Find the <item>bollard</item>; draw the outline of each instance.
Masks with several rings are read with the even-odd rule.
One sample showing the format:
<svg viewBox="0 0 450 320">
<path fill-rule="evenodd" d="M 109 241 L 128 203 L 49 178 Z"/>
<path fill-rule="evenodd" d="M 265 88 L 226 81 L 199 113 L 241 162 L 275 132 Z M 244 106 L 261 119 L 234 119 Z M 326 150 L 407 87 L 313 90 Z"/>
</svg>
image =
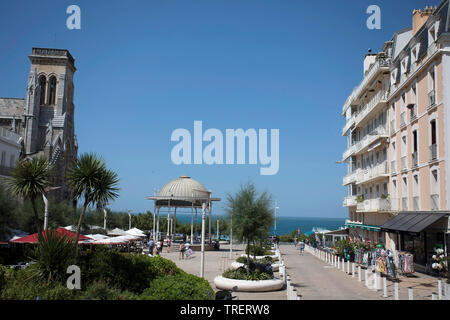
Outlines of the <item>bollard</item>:
<svg viewBox="0 0 450 320">
<path fill-rule="evenodd" d="M 301 296 L 297 296 L 296 299 L 297 300 L 301 300 Z"/>
<path fill-rule="evenodd" d="M 442 281 L 440 280 L 438 280 L 438 300 L 442 300 Z"/>
<path fill-rule="evenodd" d="M 347 274 L 350 274 L 350 262 L 348 259 L 347 264 Z"/>
<path fill-rule="evenodd" d="M 344 270 L 345 266 L 345 260 L 346 259 L 342 258 L 342 271 L 345 272 L 345 268 Z"/>
<path fill-rule="evenodd" d="M 398 284 L 396 281 L 394 284 L 394 300 L 399 300 L 399 289 Z"/>
<path fill-rule="evenodd" d="M 412 288 L 408 288 L 408 299 L 410 300 L 414 300 L 413 297 L 413 290 Z"/>
<path fill-rule="evenodd" d="M 336 269 L 337 265 L 337 258 L 339 257 L 335 256 L 334 257 L 334 266 Z"/>
<path fill-rule="evenodd" d="M 355 277 L 355 264 L 353 261 L 352 266 L 352 277 Z"/>
<path fill-rule="evenodd" d="M 438 300 L 436 298 L 436 294 L 433 293 L 432 296 L 432 300 Z"/>
<path fill-rule="evenodd" d="M 364 277 L 365 284 L 368 288 L 369 287 L 368 280 L 368 269 L 365 269 L 365 279 Z"/>
<path fill-rule="evenodd" d="M 362 281 L 361 276 L 361 266 L 358 266 L 358 281 L 361 282 Z"/>
<path fill-rule="evenodd" d="M 341 258 L 337 257 L 337 268 L 340 269 L 340 259 Z"/>
<path fill-rule="evenodd" d="M 387 282 L 386 277 L 383 277 L 383 297 L 387 298 Z"/>
</svg>

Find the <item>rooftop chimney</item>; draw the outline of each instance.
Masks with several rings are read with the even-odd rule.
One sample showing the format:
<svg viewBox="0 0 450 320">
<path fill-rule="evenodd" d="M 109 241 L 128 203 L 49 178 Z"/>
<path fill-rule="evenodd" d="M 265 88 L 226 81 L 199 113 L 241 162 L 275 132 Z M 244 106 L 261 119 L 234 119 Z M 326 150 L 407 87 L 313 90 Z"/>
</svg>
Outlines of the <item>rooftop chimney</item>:
<svg viewBox="0 0 450 320">
<path fill-rule="evenodd" d="M 413 10 L 412 28 L 412 32 L 414 36 L 417 32 L 423 25 L 427 20 L 436 9 L 438 7 L 431 7 L 426 6 L 424 10 Z"/>
<path fill-rule="evenodd" d="M 376 54 L 373 54 L 371 49 L 368 49 L 368 53 L 365 55 L 364 60 L 364 76 L 368 70 L 369 70 L 371 65 L 376 62 Z"/>
</svg>

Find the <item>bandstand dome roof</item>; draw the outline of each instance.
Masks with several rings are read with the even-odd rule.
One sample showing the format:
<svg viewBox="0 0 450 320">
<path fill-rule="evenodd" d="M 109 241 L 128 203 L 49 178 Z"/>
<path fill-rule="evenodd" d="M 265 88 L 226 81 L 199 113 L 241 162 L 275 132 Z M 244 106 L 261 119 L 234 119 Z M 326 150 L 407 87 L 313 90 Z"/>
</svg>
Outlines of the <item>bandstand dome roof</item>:
<svg viewBox="0 0 450 320">
<path fill-rule="evenodd" d="M 191 198 L 193 194 L 195 197 L 205 197 L 205 194 L 207 194 L 207 190 L 202 184 L 188 176 L 181 176 L 178 178 L 173 180 L 168 183 L 159 191 L 158 196 L 163 197 L 176 197 Z M 200 192 L 204 190 L 206 192 Z"/>
</svg>

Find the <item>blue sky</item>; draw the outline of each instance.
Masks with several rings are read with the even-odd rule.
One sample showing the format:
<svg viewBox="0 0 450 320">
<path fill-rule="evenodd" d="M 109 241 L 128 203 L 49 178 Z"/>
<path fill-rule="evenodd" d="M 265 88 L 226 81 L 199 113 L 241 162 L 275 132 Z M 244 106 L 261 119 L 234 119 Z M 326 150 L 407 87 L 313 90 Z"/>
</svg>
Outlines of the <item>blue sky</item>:
<svg viewBox="0 0 450 320">
<path fill-rule="evenodd" d="M 251 180 L 262 190 L 268 190 L 278 202 L 280 216 L 346 217 L 348 211 L 342 207 L 342 200 L 348 191 L 341 185 L 346 168 L 334 162 L 341 158 L 346 142 L 341 133 L 344 122 L 340 114 L 344 101 L 362 77 L 363 56 L 369 48 L 379 51 L 383 42 L 390 39 L 395 31 L 410 26 L 413 9 L 422 9 L 427 5 L 439 5 L 440 1 L 337 1 L 251 0 L 45 1 L 1 1 L 0 8 L 0 97 L 24 97 L 29 64 L 28 56 L 32 47 L 68 48 L 76 61 L 75 88 L 75 128 L 79 144 L 79 152 L 94 152 L 102 156 L 121 179 L 120 197 L 110 206 L 117 210 L 143 211 L 154 207 L 145 197 L 179 175 L 188 175 L 205 185 L 215 196 L 225 198 L 227 193 L 234 193 L 241 183 Z M 267 128 L 280 128 L 280 171 L 274 176 L 261 176 L 256 165 L 173 165 L 169 155 L 175 143 L 170 141 L 171 132 L 179 127 L 193 131 L 193 120 L 202 120 L 204 129 Z M 72 3 L 81 7 L 81 30 L 67 30 L 66 25 L 66 9 Z M 381 30 L 366 29 L 366 8 L 373 3 L 381 7 Z M 224 212 L 220 204 L 214 213 Z"/>
</svg>

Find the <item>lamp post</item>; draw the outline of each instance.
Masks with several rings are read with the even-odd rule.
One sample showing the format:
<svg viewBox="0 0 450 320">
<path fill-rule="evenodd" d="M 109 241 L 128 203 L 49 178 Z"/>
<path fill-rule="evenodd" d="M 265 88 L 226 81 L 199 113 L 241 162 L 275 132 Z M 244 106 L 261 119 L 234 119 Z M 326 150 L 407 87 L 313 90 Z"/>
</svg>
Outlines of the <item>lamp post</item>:
<svg viewBox="0 0 450 320">
<path fill-rule="evenodd" d="M 44 230 L 48 229 L 48 212 L 49 202 L 47 197 L 46 196 L 46 192 L 47 194 L 50 190 L 51 191 L 61 188 L 60 186 L 58 187 L 50 187 L 46 188 L 42 194 L 42 196 L 44 204 Z"/>
<path fill-rule="evenodd" d="M 202 227 L 201 246 L 201 260 L 200 277 L 203 278 L 204 278 L 204 258 L 205 252 L 204 248 L 205 238 L 205 223 L 206 207 L 206 203 L 202 203 Z"/>
<path fill-rule="evenodd" d="M 131 212 L 130 214 L 131 210 L 128 210 L 129 220 L 129 229 L 131 229 Z"/>
<path fill-rule="evenodd" d="M 230 219 L 231 217 L 230 234 L 230 259 L 232 259 L 232 213 L 231 215 Z"/>
<path fill-rule="evenodd" d="M 106 225 L 107 211 L 104 207 L 103 209 L 104 215 L 104 229 L 106 232 Z"/>
<path fill-rule="evenodd" d="M 277 211 L 279 208 L 277 205 L 277 202 L 275 205 L 275 227 L 274 229 L 275 235 L 277 234 L 276 232 L 277 224 L 276 226 Z"/>
</svg>

